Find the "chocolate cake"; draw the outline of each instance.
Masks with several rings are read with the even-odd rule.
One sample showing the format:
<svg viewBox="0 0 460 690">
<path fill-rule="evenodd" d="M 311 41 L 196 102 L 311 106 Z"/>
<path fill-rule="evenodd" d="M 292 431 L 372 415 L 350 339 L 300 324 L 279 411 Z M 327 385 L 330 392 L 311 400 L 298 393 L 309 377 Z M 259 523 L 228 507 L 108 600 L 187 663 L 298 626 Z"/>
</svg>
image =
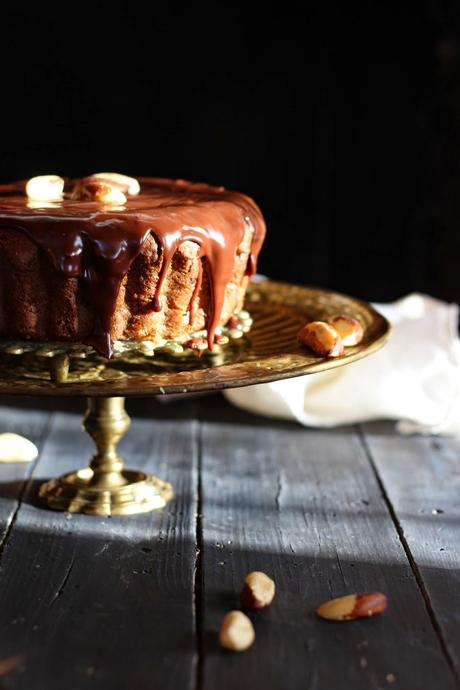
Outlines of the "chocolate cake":
<svg viewBox="0 0 460 690">
<path fill-rule="evenodd" d="M 104 173 L 79 180 L 63 180 L 50 175 L 0 187 L 0 336 L 47 341 L 65 340 L 90 344 L 106 356 L 112 356 L 115 340 L 150 340 L 154 343 L 183 337 L 205 328 L 207 343 L 212 350 L 216 332 L 242 307 L 247 284 L 256 269 L 257 259 L 265 234 L 265 224 L 257 205 L 247 196 L 218 187 L 176 180 L 142 177 L 139 181 L 120 175 Z"/>
</svg>

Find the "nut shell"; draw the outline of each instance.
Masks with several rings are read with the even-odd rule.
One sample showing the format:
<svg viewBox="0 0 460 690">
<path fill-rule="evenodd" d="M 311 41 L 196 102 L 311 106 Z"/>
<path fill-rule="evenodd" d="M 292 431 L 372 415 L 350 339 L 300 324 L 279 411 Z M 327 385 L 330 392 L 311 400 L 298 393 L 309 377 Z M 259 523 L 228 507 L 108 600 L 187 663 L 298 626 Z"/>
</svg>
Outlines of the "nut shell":
<svg viewBox="0 0 460 690">
<path fill-rule="evenodd" d="M 29 179 L 26 184 L 26 193 L 28 198 L 33 201 L 53 202 L 61 200 L 65 182 L 64 179 L 56 175 L 41 175 Z"/>
<path fill-rule="evenodd" d="M 128 194 L 130 196 L 138 195 L 140 191 L 140 185 L 137 179 L 123 174 L 110 172 L 105 172 L 101 173 L 96 173 L 90 176 L 105 181 L 107 181 L 115 186 L 119 187 L 124 194 Z"/>
<path fill-rule="evenodd" d="M 298 333 L 298 338 L 301 343 L 307 346 L 317 354 L 323 357 L 338 357 L 342 355 L 344 351 L 344 347 L 340 336 L 333 326 L 323 321 L 314 321 L 306 324 Z"/>
<path fill-rule="evenodd" d="M 0 462 L 30 462 L 36 459 L 38 455 L 38 450 L 36 446 L 26 438 L 17 434 L 16 433 L 0 433 Z"/>
<path fill-rule="evenodd" d="M 239 652 L 247 650 L 255 641 L 255 632 L 252 623 L 248 617 L 240 611 L 229 611 L 224 618 L 220 629 L 219 642 L 222 647 L 229 650 Z"/>
<path fill-rule="evenodd" d="M 354 620 L 358 618 L 368 618 L 379 614 L 385 611 L 388 605 L 388 600 L 385 594 L 378 592 L 353 594 L 330 600 L 322 604 L 316 611 L 317 615 L 322 618 L 335 621 L 345 621 Z"/>
<path fill-rule="evenodd" d="M 125 195 L 118 185 L 112 183 L 111 181 L 94 177 L 88 177 L 79 181 L 75 187 L 72 194 L 72 199 L 94 201 L 110 205 L 122 205 L 126 203 L 127 199 Z"/>
<path fill-rule="evenodd" d="M 261 609 L 270 605 L 275 595 L 275 583 L 269 576 L 262 572 L 258 571 L 250 572 L 246 577 L 240 596 L 241 603 L 244 608 L 253 609 Z"/>
<path fill-rule="evenodd" d="M 343 315 L 338 315 L 331 320 L 331 324 L 339 334 L 345 347 L 355 346 L 362 341 L 364 334 L 364 330 L 361 324 L 356 319 Z"/>
</svg>

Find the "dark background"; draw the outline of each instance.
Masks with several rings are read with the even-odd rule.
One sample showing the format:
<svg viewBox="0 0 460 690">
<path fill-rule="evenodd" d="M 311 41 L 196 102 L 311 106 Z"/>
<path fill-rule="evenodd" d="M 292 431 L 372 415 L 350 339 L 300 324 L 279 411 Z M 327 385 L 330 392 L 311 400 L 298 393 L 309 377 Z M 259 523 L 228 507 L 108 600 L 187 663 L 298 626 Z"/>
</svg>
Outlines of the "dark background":
<svg viewBox="0 0 460 690">
<path fill-rule="evenodd" d="M 5 182 L 47 172 L 77 177 L 102 169 L 128 173 L 189 178 L 221 184 L 247 192 L 257 200 L 266 216 L 269 234 L 258 268 L 274 278 L 324 286 L 374 300 L 391 300 L 415 289 L 460 302 L 460 76 L 459 3 L 349 3 L 333 1 L 276 4 L 272 13 L 265 4 L 236 2 L 145 4 L 138 2 L 3 2 L 0 21 L 1 113 L 0 179 Z"/>
</svg>

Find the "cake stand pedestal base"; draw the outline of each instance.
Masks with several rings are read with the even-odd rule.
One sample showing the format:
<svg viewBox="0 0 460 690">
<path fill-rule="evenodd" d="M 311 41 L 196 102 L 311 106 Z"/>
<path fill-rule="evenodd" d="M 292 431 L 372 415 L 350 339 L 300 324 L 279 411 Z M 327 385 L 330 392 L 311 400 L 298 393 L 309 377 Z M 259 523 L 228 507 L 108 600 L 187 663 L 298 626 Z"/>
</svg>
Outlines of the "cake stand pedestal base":
<svg viewBox="0 0 460 690">
<path fill-rule="evenodd" d="M 130 419 L 125 409 L 125 399 L 121 397 L 90 397 L 88 401 L 88 406 L 82 425 L 95 442 L 97 450 L 88 467 L 52 480 L 42 485 L 39 490 L 39 499 L 51 508 L 58 510 L 104 516 L 137 514 L 163 508 L 173 496 L 172 485 L 155 477 L 139 471 L 123 469 L 124 463 L 116 451 L 116 445 L 129 428 Z"/>
</svg>

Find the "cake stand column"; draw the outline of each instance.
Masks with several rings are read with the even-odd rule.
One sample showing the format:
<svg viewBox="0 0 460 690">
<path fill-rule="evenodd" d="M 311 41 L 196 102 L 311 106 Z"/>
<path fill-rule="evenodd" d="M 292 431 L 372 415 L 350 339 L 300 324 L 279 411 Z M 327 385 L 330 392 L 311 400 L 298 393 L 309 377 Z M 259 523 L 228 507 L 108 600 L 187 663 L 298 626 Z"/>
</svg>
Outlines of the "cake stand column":
<svg viewBox="0 0 460 690">
<path fill-rule="evenodd" d="M 125 408 L 125 399 L 121 397 L 112 397 L 108 398 L 88 398 L 87 410 L 83 420 L 83 427 L 95 442 L 98 451 L 92 458 L 89 466 L 93 473 L 89 482 L 89 486 L 103 490 L 125 485 L 127 481 L 122 472 L 124 464 L 116 450 L 117 444 L 128 430 L 131 422 Z"/>
<path fill-rule="evenodd" d="M 125 399 L 121 397 L 93 397 L 88 399 L 87 409 L 83 422 L 84 427 L 95 443 L 97 451 L 87 467 L 59 478 L 51 480 L 40 487 L 39 499 L 53 509 L 97 515 L 124 515 L 141 513 L 163 508 L 173 495 L 172 485 L 155 477 L 136 470 L 124 470 L 124 464 L 116 449 L 117 444 L 130 427 L 130 419 L 125 409 Z"/>
</svg>

